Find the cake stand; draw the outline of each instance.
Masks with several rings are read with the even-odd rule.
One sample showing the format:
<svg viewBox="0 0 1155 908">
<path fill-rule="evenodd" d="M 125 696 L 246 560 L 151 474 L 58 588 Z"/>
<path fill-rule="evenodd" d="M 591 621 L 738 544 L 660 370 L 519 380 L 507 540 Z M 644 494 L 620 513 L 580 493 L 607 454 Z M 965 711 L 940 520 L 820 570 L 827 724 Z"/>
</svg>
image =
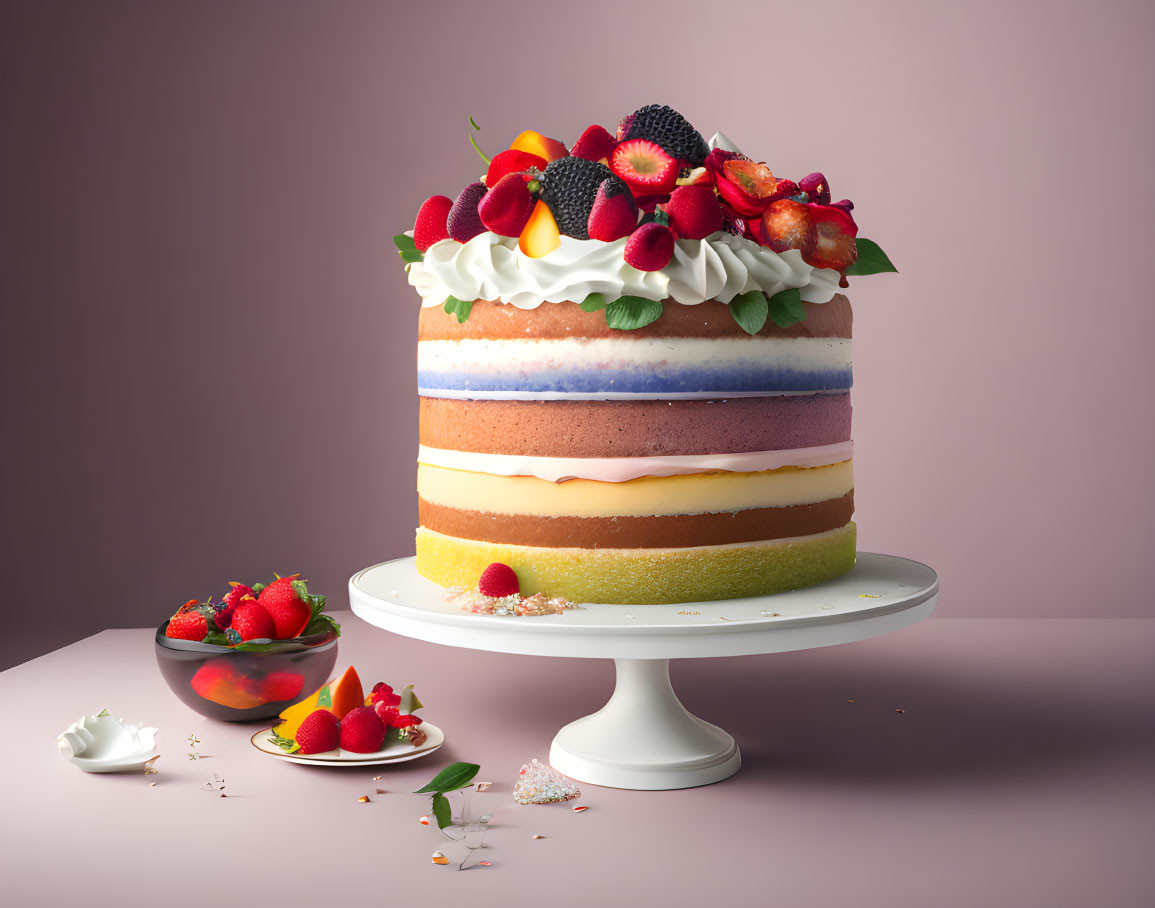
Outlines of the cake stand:
<svg viewBox="0 0 1155 908">
<path fill-rule="evenodd" d="M 669 659 L 726 657 L 775 653 L 853 642 L 908 626 L 930 615 L 937 603 L 939 587 L 935 572 L 924 564 L 892 556 L 860 552 L 850 573 L 817 586 L 772 596 L 667 605 L 589 605 L 554 616 L 524 617 L 470 614 L 442 599 L 442 588 L 416 574 L 413 556 L 383 563 L 356 573 L 348 583 L 353 612 L 368 623 L 405 636 L 441 644 L 496 652 L 553 657 L 613 659 L 616 666 L 616 688 L 603 709 L 564 726 L 554 738 L 549 760 L 557 770 L 579 781 L 614 788 L 660 790 L 694 787 L 724 780 L 739 770 L 742 758 L 733 737 L 687 712 L 674 693 L 669 676 Z"/>
</svg>

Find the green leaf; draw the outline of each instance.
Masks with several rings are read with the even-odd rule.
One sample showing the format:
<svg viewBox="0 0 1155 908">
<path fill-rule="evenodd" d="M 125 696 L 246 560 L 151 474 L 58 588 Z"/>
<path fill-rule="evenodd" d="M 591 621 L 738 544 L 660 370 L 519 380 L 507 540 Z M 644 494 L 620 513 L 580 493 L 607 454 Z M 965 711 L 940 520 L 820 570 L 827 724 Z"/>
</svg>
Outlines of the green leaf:
<svg viewBox="0 0 1155 908">
<path fill-rule="evenodd" d="M 271 743 L 279 747 L 287 753 L 294 753 L 299 749 L 299 745 L 295 740 L 283 737 L 274 733 L 273 736 L 266 739 Z"/>
<path fill-rule="evenodd" d="M 756 290 L 734 297 L 729 303 L 730 311 L 734 319 L 741 328 L 750 335 L 757 335 L 764 325 L 768 316 L 769 308 L 766 296 L 763 292 Z"/>
<path fill-rule="evenodd" d="M 213 629 L 209 630 L 201 642 L 208 644 L 220 646 L 229 646 L 228 641 L 224 632 L 218 629 L 214 625 Z"/>
<path fill-rule="evenodd" d="M 444 829 L 451 825 L 452 821 L 452 815 L 450 803 L 443 793 L 437 792 L 432 796 L 432 808 L 439 828 Z"/>
<path fill-rule="evenodd" d="M 423 261 L 423 255 L 421 251 L 416 248 L 414 239 L 403 233 L 393 237 L 393 241 L 397 247 L 402 260 L 407 263 L 410 263 Z"/>
<path fill-rule="evenodd" d="M 800 299 L 800 292 L 796 287 L 776 293 L 768 299 L 768 316 L 778 327 L 786 328 L 804 320 L 805 316 L 805 309 Z"/>
<path fill-rule="evenodd" d="M 579 307 L 586 312 L 595 312 L 606 308 L 607 304 L 603 295 L 599 293 L 590 293 L 583 302 L 579 303 Z"/>
<path fill-rule="evenodd" d="M 662 304 L 660 300 L 654 300 L 631 296 L 623 296 L 606 306 L 605 310 L 607 326 L 619 330 L 633 330 L 650 324 L 658 319 L 662 313 Z"/>
<path fill-rule="evenodd" d="M 332 701 L 331 686 L 327 684 L 321 689 L 318 695 L 317 708 L 328 708 L 332 706 Z"/>
<path fill-rule="evenodd" d="M 898 270 L 878 244 L 866 238 L 859 237 L 856 241 L 858 256 L 857 261 L 846 269 L 845 275 L 865 275 L 888 272 L 894 272 Z"/>
<path fill-rule="evenodd" d="M 266 584 L 260 583 L 255 583 L 251 588 L 253 592 L 254 597 L 258 597 L 263 590 L 266 586 Z"/>
<path fill-rule="evenodd" d="M 473 303 L 472 301 L 467 301 L 461 300 L 449 295 L 443 307 L 446 313 L 456 316 L 459 323 L 464 323 L 469 317 Z"/>
<path fill-rule="evenodd" d="M 457 790 L 466 786 L 476 775 L 480 769 L 480 765 L 461 762 L 457 762 L 447 767 L 437 774 L 431 781 L 414 793 L 422 793 L 435 792 L 442 793 Z"/>
</svg>

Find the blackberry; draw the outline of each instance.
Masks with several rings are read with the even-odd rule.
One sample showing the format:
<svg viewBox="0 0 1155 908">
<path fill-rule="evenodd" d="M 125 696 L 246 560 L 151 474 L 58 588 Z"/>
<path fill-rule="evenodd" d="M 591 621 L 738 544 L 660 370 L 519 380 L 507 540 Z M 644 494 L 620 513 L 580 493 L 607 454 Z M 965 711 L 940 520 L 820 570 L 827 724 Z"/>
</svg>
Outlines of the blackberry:
<svg viewBox="0 0 1155 908">
<path fill-rule="evenodd" d="M 700 166 L 704 162 L 709 150 L 703 137 L 681 114 L 666 105 L 648 105 L 623 118 L 618 127 L 618 142 L 639 137 L 652 141 L 673 157 L 686 161 L 693 167 Z"/>
<path fill-rule="evenodd" d="M 573 156 L 557 158 L 548 164 L 541 179 L 542 197 L 556 220 L 560 233 L 580 239 L 588 239 L 588 220 L 600 183 L 614 175 L 605 165 Z"/>
</svg>

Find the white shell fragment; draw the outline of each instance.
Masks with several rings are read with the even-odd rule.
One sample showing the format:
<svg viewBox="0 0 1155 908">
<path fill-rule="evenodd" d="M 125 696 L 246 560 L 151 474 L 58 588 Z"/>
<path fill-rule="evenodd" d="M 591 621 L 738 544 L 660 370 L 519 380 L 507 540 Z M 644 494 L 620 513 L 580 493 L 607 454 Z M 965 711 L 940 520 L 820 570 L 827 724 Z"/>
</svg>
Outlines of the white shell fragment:
<svg viewBox="0 0 1155 908">
<path fill-rule="evenodd" d="M 707 143 L 710 150 L 718 149 L 741 154 L 740 150 L 734 142 L 727 136 L 720 131 L 715 133 Z"/>
<path fill-rule="evenodd" d="M 58 746 L 63 756 L 86 772 L 114 772 L 143 771 L 147 763 L 158 756 L 155 740 L 158 729 L 154 727 L 144 727 L 142 723 L 127 724 L 121 719 L 103 712 L 96 715 L 84 715 L 58 736 Z"/>
</svg>

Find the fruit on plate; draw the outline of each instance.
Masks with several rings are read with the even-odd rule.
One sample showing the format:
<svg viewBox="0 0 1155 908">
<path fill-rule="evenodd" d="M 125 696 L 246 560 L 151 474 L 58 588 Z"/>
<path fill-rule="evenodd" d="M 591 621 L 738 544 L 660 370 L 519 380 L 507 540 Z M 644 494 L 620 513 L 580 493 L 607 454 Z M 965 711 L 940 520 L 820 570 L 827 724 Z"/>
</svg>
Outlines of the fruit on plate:
<svg viewBox="0 0 1155 908">
<path fill-rule="evenodd" d="M 350 665 L 337 679 L 328 682 L 308 697 L 282 711 L 273 729 L 271 741 L 287 752 L 313 753 L 333 749 L 337 744 L 321 748 L 328 738 L 319 738 L 318 725 L 340 723 L 340 748 L 358 753 L 372 753 L 391 743 L 406 741 L 413 746 L 419 746 L 427 737 L 419 727 L 423 720 L 412 713 L 423 707 L 409 684 L 398 694 L 385 682 L 377 682 L 366 697 L 356 669 Z M 317 717 L 317 713 L 325 713 L 333 718 Z M 318 747 L 316 751 L 305 748 Z"/>
<path fill-rule="evenodd" d="M 340 742 L 340 720 L 330 711 L 324 708 L 315 710 L 305 717 L 296 733 L 296 741 L 299 753 L 310 754 L 325 752 L 337 749 Z"/>
</svg>

